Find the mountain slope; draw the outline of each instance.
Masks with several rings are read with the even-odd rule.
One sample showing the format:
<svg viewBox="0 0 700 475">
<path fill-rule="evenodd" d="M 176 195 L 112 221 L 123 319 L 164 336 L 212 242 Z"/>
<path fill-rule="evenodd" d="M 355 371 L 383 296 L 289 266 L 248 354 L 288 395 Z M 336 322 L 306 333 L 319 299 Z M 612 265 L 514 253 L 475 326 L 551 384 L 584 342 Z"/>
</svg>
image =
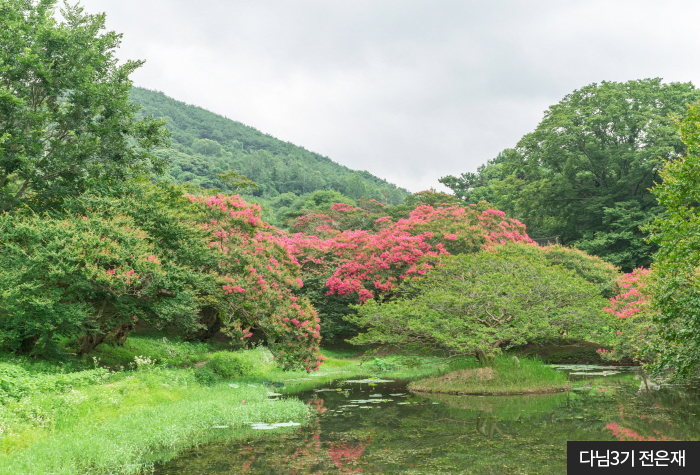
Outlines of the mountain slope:
<svg viewBox="0 0 700 475">
<path fill-rule="evenodd" d="M 134 87 L 130 98 L 143 106 L 138 116 L 150 116 L 166 119 L 172 134 L 172 145 L 170 149 L 157 151 L 170 159 L 171 165 L 166 178 L 179 183 L 187 182 L 207 188 L 228 189 L 216 175 L 231 170 L 248 177 L 260 186 L 254 195 L 261 202 L 279 213 L 280 208 L 285 208 L 283 215 L 308 202 L 307 195 L 324 190 L 322 201 L 341 195 L 352 200 L 366 197 L 390 204 L 400 204 L 408 192 L 365 171 L 355 171 L 334 162 L 327 157 L 317 154 L 196 106 L 189 105 L 171 98 L 162 93 Z M 286 216 L 280 215 L 278 221 Z"/>
</svg>

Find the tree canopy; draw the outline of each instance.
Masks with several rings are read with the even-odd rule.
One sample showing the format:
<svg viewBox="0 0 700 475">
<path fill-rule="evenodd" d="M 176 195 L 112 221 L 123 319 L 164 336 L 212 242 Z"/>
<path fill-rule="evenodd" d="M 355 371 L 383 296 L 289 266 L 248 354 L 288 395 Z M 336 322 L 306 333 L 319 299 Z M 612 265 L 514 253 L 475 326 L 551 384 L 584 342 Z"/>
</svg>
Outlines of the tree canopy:
<svg viewBox="0 0 700 475">
<path fill-rule="evenodd" d="M 478 354 L 480 359 L 488 358 L 503 346 L 520 345 L 538 339 L 555 338 L 565 333 L 571 336 L 591 334 L 605 319 L 601 311 L 604 300 L 595 286 L 560 266 L 554 265 L 536 254 L 545 252 L 530 244 L 510 243 L 472 254 L 442 257 L 441 266 L 420 278 L 404 280 L 397 292 L 397 298 L 387 302 L 373 300 L 360 307 L 356 322 L 368 330 L 354 338 L 355 342 L 443 352 L 448 355 Z"/>
<path fill-rule="evenodd" d="M 163 173 L 167 167 L 167 160 L 149 152 L 152 148 L 165 142 L 167 134 L 161 121 L 146 118 L 134 121 L 139 106 L 129 101 L 131 86 L 129 75 L 144 62 L 131 60 L 120 64 L 114 54 L 122 36 L 113 32 L 104 32 L 106 16 L 85 14 L 80 6 L 65 5 L 61 13 L 64 20 L 60 23 L 55 17 L 57 0 L 1 0 L 0 5 L 0 128 L 0 211 L 5 211 L 22 203 L 42 203 L 84 191 L 87 187 L 114 179 L 122 180 L 145 171 Z"/>
<path fill-rule="evenodd" d="M 507 149 L 474 173 L 465 173 L 460 177 L 448 176 L 440 180 L 459 197 L 470 202 L 480 199 L 487 199 L 527 225 L 532 237 L 560 236 L 562 242 L 598 255 L 627 270 L 650 263 L 654 245 L 646 243 L 639 227 L 661 213 L 662 209 L 648 190 L 662 178 L 659 174 L 663 161 L 677 158 L 684 152 L 684 146 L 677 134 L 672 117 L 683 113 L 687 103 L 696 101 L 700 96 L 691 83 L 662 83 L 659 78 L 630 81 L 624 83 L 604 82 L 587 86 L 573 92 L 549 109 L 535 131 L 524 136 L 514 149 Z"/>
<path fill-rule="evenodd" d="M 656 322 L 659 326 L 661 341 L 657 348 L 660 355 L 658 366 L 672 368 L 682 375 L 694 375 L 700 367 L 700 274 L 698 264 L 700 260 L 700 103 L 689 108 L 684 118 L 678 121 L 680 136 L 688 149 L 683 157 L 666 161 L 661 174 L 663 181 L 653 189 L 653 193 L 667 210 L 666 214 L 658 218 L 646 228 L 650 233 L 651 240 L 660 246 L 652 266 L 653 274 L 650 285 Z"/>
</svg>

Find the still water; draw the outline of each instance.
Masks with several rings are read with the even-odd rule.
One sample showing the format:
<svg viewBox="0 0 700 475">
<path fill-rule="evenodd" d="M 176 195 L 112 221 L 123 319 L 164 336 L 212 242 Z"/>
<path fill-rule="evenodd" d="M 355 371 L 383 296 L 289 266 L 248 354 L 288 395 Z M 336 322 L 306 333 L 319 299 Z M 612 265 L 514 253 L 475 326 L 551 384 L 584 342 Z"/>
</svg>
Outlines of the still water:
<svg viewBox="0 0 700 475">
<path fill-rule="evenodd" d="M 328 386 L 294 395 L 308 403 L 314 412 L 312 422 L 300 427 L 258 430 L 266 436 L 253 438 L 245 443 L 216 444 L 198 448 L 156 469 L 156 474 L 370 474 L 566 474 L 566 440 L 700 440 L 700 391 L 696 388 L 657 386 L 651 382 L 645 383 L 636 372 L 612 367 L 562 366 L 576 387 L 573 391 L 545 395 L 493 397 L 412 394 L 406 388 L 407 381 L 338 381 Z"/>
</svg>

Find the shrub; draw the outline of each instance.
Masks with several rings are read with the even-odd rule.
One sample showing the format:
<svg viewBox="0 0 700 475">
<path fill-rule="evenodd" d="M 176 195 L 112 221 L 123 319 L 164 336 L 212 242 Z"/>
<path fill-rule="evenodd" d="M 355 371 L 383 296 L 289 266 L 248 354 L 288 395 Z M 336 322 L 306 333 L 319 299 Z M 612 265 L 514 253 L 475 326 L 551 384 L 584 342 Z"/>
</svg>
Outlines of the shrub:
<svg viewBox="0 0 700 475">
<path fill-rule="evenodd" d="M 100 382 L 107 373 L 106 369 L 101 368 L 71 373 L 61 373 L 47 374 L 32 372 L 12 363 L 0 362 L 0 403 L 9 398 L 19 399 L 31 393 L 59 393 L 68 391 L 72 389 Z"/>
<path fill-rule="evenodd" d="M 222 376 L 216 373 L 212 367 L 211 368 L 208 364 L 201 367 L 195 369 L 194 376 L 198 383 L 207 386 L 211 386 L 222 381 L 223 380 Z"/>
<path fill-rule="evenodd" d="M 254 367 L 250 360 L 244 356 L 244 354 L 221 351 L 213 354 L 209 363 L 204 367 L 210 367 L 213 371 L 224 379 L 231 379 L 252 374 Z"/>
<path fill-rule="evenodd" d="M 442 266 L 419 278 L 404 281 L 397 291 L 395 300 L 380 302 L 372 299 L 360 307 L 356 321 L 369 330 L 353 339 L 352 343 L 389 345 L 399 348 L 443 352 L 450 355 L 476 354 L 481 359 L 489 358 L 503 347 L 521 345 L 534 339 L 551 338 L 566 334 L 573 337 L 589 335 L 606 320 L 602 308 L 605 302 L 596 286 L 579 277 L 572 271 L 550 263 L 530 251 L 535 246 L 512 243 L 474 254 L 443 257 Z"/>
</svg>

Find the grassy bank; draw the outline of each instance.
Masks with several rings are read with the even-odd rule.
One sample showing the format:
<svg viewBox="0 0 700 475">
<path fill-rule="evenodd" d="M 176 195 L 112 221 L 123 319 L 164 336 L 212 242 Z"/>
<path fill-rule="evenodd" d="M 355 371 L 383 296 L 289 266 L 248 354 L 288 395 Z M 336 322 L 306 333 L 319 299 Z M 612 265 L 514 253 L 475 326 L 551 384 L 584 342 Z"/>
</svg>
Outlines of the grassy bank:
<svg viewBox="0 0 700 475">
<path fill-rule="evenodd" d="M 504 395 L 545 393 L 566 390 L 572 387 L 564 374 L 557 372 L 550 367 L 537 360 L 517 359 L 509 357 L 499 356 L 488 366 L 481 365 L 473 359 L 457 361 L 452 364 L 447 373 L 411 382 L 408 387 L 413 391 L 436 393 L 485 395 Z"/>
<path fill-rule="evenodd" d="M 172 369 L 158 366 L 143 359 L 137 370 L 109 373 L 100 369 L 89 371 L 92 381 L 58 387 L 46 385 L 47 390 L 42 390 L 42 381 L 55 379 L 56 375 L 37 373 L 15 379 L 14 388 L 34 384 L 35 389 L 24 394 L 9 395 L 0 409 L 2 436 L 0 440 L 0 473 L 25 474 L 137 473 L 145 471 L 156 461 L 169 459 L 186 448 L 224 438 L 245 437 L 251 422 L 305 422 L 309 416 L 308 409 L 301 401 L 290 399 L 276 401 L 268 398 L 269 389 L 261 384 L 244 384 L 227 381 L 207 386 L 198 382 L 192 369 Z M 265 364 L 259 349 L 247 357 Z M 6 372 L 11 363 L 4 363 Z"/>
<path fill-rule="evenodd" d="M 290 394 L 325 384 L 333 380 L 362 376 L 379 376 L 397 378 L 413 378 L 437 374 L 446 368 L 439 360 L 392 357 L 362 361 L 357 354 L 324 353 L 329 358 L 317 373 L 283 372 L 275 367 L 269 352 L 263 348 L 244 351 L 222 351 L 220 346 L 184 343 L 159 336 L 134 336 L 126 345 L 117 347 L 103 346 L 93 359 L 54 363 L 13 358 L 0 361 L 0 473 L 25 474 L 133 474 L 147 472 L 154 462 L 165 461 L 194 446 L 220 440 L 244 440 L 253 437 L 264 437 L 267 432 L 250 429 L 250 422 L 293 422 L 303 424 L 311 415 L 307 406 L 294 397 L 276 400 L 269 397 L 271 391 Z M 282 427 L 274 431 L 293 430 L 295 427 Z"/>
</svg>

